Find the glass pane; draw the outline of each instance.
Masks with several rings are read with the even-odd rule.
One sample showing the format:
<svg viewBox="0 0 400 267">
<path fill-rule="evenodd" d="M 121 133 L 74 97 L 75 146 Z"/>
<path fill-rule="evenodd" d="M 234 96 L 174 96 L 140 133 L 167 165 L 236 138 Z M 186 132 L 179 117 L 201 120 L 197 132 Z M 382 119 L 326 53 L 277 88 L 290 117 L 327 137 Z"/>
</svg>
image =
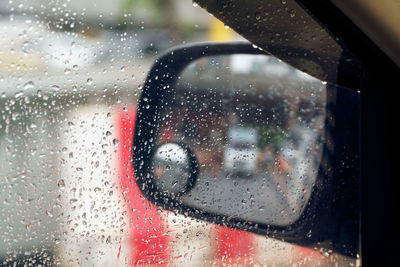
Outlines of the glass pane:
<svg viewBox="0 0 400 267">
<path fill-rule="evenodd" d="M 156 207 L 143 197 L 133 178 L 131 153 L 137 101 L 146 75 L 153 61 L 169 47 L 199 41 L 221 41 L 242 40 L 239 36 L 190 1 L 156 0 L 152 1 L 126 0 L 111 1 L 101 0 L 10 0 L 0 2 L 0 245 L 0 265 L 122 266 L 181 265 L 197 266 L 239 263 L 243 265 L 264 264 L 291 265 L 297 263 L 318 264 L 354 261 L 338 255 L 332 255 L 327 248 L 324 255 L 312 248 L 304 248 L 264 237 L 192 219 Z M 244 145 L 239 142 L 231 145 L 240 149 Z"/>
<path fill-rule="evenodd" d="M 326 107 L 327 103 L 326 84 L 309 76 L 270 56 L 260 55 L 235 54 L 226 56 L 205 57 L 195 61 L 183 70 L 178 83 L 165 108 L 158 140 L 160 144 L 168 142 L 182 142 L 189 146 L 195 154 L 199 165 L 199 174 L 195 187 L 180 198 L 183 204 L 220 215 L 231 216 L 252 222 L 280 226 L 290 225 L 298 219 L 307 204 L 315 182 L 322 156 Z M 169 153 L 170 158 L 178 157 L 172 149 Z"/>
</svg>

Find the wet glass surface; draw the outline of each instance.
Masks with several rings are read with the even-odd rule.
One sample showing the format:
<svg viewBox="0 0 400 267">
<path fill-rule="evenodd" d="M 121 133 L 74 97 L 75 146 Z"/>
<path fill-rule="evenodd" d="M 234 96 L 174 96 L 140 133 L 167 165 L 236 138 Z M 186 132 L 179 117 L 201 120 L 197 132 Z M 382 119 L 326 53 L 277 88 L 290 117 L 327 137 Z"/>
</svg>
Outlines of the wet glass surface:
<svg viewBox="0 0 400 267">
<path fill-rule="evenodd" d="M 141 193 L 135 182 L 132 167 L 132 141 L 138 100 L 145 77 L 153 61 L 169 47 L 200 41 L 222 41 L 243 40 L 238 35 L 190 1 L 76 0 L 8 0 L 0 3 L 0 266 L 155 266 L 256 265 L 272 264 L 288 266 L 295 264 L 321 264 L 354 263 L 354 259 L 333 254 L 329 244 L 321 248 L 305 248 L 257 235 L 193 219 L 165 210 L 150 203 Z M 237 163 L 243 160 L 230 160 L 225 149 L 252 150 L 244 158 L 262 153 L 265 159 L 256 161 L 245 173 L 278 173 L 280 167 L 270 162 L 265 144 L 249 144 L 249 136 L 270 140 L 258 126 L 246 118 L 247 110 L 256 112 L 265 105 L 256 101 L 257 95 L 250 94 L 256 107 L 233 105 L 232 100 L 241 98 L 231 94 L 227 106 L 230 116 L 239 116 L 237 123 L 226 125 L 222 121 L 220 130 L 199 135 L 195 132 L 183 138 L 204 144 L 204 150 L 198 150 L 202 177 L 196 189 L 207 197 L 205 179 L 213 180 L 226 155 L 226 161 Z M 291 107 L 292 103 L 278 102 L 266 117 L 255 117 L 264 126 L 271 119 L 270 137 L 288 138 L 296 124 L 279 125 L 280 130 L 275 129 L 281 120 L 278 109 Z M 247 189 L 244 184 L 252 178 L 242 178 L 236 167 L 225 169 L 240 195 Z M 260 184 L 280 186 L 279 195 L 287 195 L 285 184 L 259 179 Z M 235 201 L 245 201 L 239 210 L 252 204 L 251 195 L 236 196 Z M 282 86 L 275 84 L 272 95 L 283 94 Z M 265 75 L 282 71 L 276 63 Z M 292 70 L 284 75 L 297 77 L 298 73 Z M 212 63 L 202 71 L 216 69 Z M 314 177 L 311 174 L 307 189 L 311 186 Z M 292 172 L 302 168 L 294 163 Z M 323 92 L 314 98 L 323 100 Z M 287 162 L 294 160 L 288 152 Z M 229 129 L 233 140 L 228 141 Z M 213 113 L 216 120 L 223 117 Z M 247 133 L 250 128 L 258 134 Z M 192 129 L 180 132 L 187 135 Z M 208 139 L 189 139 L 194 136 Z M 311 92 L 307 86 L 302 92 Z M 263 95 L 266 102 L 268 93 Z M 204 76 L 196 74 L 197 79 Z"/>
<path fill-rule="evenodd" d="M 293 223 L 301 214 L 310 196 L 317 174 L 322 155 L 326 101 L 326 84 L 292 68 L 270 56 L 237 54 L 228 56 L 204 57 L 192 63 L 182 73 L 171 98 L 165 108 L 159 138 L 160 143 L 172 141 L 183 142 L 193 149 L 199 163 L 199 174 L 195 187 L 180 198 L 185 205 L 200 208 L 211 213 L 235 217 L 254 222 L 283 226 Z"/>
</svg>

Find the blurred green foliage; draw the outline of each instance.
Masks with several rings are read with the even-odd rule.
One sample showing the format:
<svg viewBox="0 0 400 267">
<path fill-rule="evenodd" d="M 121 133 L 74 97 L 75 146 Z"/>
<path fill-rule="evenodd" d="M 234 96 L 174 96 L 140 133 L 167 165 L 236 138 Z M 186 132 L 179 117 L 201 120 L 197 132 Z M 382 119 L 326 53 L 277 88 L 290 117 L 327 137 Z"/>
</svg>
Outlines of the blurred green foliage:
<svg viewBox="0 0 400 267">
<path fill-rule="evenodd" d="M 288 138 L 287 134 L 279 127 L 275 126 L 263 126 L 251 124 L 252 125 L 246 125 L 245 127 L 256 129 L 258 136 L 257 147 L 262 148 L 272 145 L 275 149 L 279 149 L 285 142 L 287 142 Z"/>
<path fill-rule="evenodd" d="M 176 25 L 174 17 L 175 17 L 174 2 L 171 0 L 123 0 L 121 5 L 120 12 L 120 25 L 130 25 L 126 23 L 128 19 L 125 16 L 125 14 L 130 12 L 137 8 L 146 8 L 147 10 L 151 10 L 154 15 L 152 19 L 157 24 L 166 24 L 166 26 L 172 27 Z"/>
<path fill-rule="evenodd" d="M 151 17 L 147 26 L 159 28 L 168 29 L 174 34 L 174 38 L 178 40 L 186 40 L 191 38 L 198 33 L 195 31 L 205 31 L 206 29 L 201 29 L 195 28 L 195 24 L 191 21 L 184 21 L 179 18 L 177 10 L 180 5 L 186 4 L 191 0 L 122 0 L 120 7 L 119 22 L 118 28 L 137 27 L 137 24 L 131 22 L 135 20 L 135 10 L 139 9 L 143 9 L 147 10 Z M 129 17 L 125 15 L 129 13 Z"/>
</svg>

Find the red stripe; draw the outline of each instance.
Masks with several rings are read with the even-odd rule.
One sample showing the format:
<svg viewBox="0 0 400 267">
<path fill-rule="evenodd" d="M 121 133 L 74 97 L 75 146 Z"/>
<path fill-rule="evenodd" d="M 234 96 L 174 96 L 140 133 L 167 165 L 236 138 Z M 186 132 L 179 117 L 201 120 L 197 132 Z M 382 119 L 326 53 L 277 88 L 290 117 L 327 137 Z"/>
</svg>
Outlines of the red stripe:
<svg viewBox="0 0 400 267">
<path fill-rule="evenodd" d="M 255 252 L 253 246 L 253 234 L 243 231 L 222 226 L 218 226 L 216 230 L 217 241 L 216 246 L 216 253 L 217 261 L 230 264 L 231 263 L 241 264 L 252 259 Z"/>
<path fill-rule="evenodd" d="M 139 189 L 133 176 L 132 159 L 132 154 L 133 134 L 135 125 L 136 113 L 136 105 L 123 110 L 118 113 L 117 124 L 119 144 L 119 168 L 120 180 L 122 188 L 122 192 L 125 196 L 130 222 L 131 253 L 129 256 L 131 265 L 152 265 L 156 264 L 161 265 L 167 265 L 169 258 L 169 247 L 168 245 L 169 239 L 167 235 L 166 223 L 161 213 L 157 208 L 144 198 Z"/>
</svg>

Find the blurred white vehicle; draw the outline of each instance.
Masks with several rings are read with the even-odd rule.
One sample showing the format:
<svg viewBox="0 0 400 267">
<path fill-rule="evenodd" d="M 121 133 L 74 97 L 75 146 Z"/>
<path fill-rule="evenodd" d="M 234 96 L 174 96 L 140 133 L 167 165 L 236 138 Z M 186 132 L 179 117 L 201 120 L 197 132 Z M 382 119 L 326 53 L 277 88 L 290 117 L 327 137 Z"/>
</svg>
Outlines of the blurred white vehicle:
<svg viewBox="0 0 400 267">
<path fill-rule="evenodd" d="M 223 162 L 225 171 L 228 175 L 231 174 L 242 176 L 249 176 L 253 175 L 256 171 L 257 164 L 256 163 L 256 156 L 258 152 L 257 143 L 258 135 L 255 129 L 250 128 L 238 127 L 234 127 L 229 129 L 228 134 L 228 144 L 225 150 Z"/>
</svg>

